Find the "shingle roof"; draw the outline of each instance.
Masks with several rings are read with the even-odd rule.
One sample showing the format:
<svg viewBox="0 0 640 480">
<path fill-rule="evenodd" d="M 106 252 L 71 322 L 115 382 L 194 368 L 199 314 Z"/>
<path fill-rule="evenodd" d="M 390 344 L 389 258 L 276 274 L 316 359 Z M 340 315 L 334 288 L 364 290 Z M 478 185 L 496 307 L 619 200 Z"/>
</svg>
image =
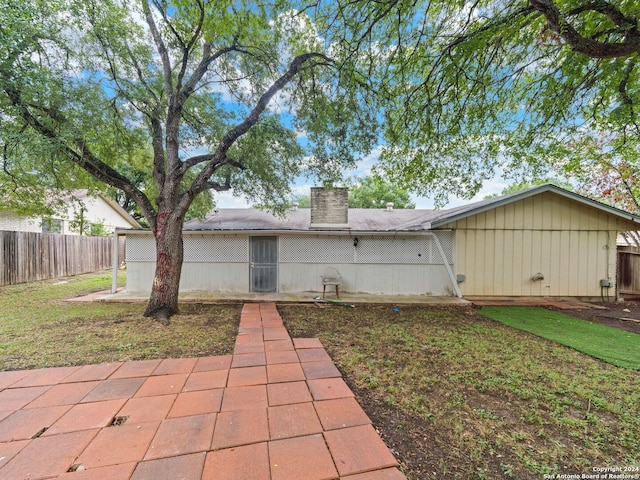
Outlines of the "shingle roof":
<svg viewBox="0 0 640 480">
<path fill-rule="evenodd" d="M 193 220 L 185 222 L 184 231 L 244 231 L 249 230 L 306 231 L 327 230 L 310 228 L 310 209 L 305 208 L 294 211 L 290 211 L 282 218 L 275 216 L 268 212 L 256 209 L 219 209 L 207 217 L 204 222 Z M 397 209 L 390 211 L 375 209 L 349 209 L 348 220 L 348 228 L 337 227 L 338 230 L 361 231 L 377 231 L 422 230 L 422 223 L 434 210 Z"/>
<path fill-rule="evenodd" d="M 332 230 L 359 232 L 413 231 L 436 229 L 455 221 L 545 192 L 552 192 L 578 202 L 606 212 L 612 215 L 640 224 L 640 217 L 566 190 L 551 184 L 547 184 L 514 193 L 448 209 L 437 210 L 419 209 L 396 209 L 389 211 L 382 209 L 349 209 L 348 220 L 348 228 L 338 227 Z M 219 209 L 206 218 L 204 222 L 193 220 L 185 223 L 184 230 L 191 231 L 310 231 L 325 230 L 310 228 L 310 208 L 288 211 L 284 217 L 277 217 L 265 211 L 256 209 Z"/>
</svg>

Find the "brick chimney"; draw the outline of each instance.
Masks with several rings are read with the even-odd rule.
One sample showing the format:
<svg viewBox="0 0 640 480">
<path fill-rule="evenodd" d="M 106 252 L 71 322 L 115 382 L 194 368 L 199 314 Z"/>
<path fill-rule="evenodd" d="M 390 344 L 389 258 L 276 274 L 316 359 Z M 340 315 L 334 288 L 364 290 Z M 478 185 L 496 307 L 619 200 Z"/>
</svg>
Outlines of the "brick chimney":
<svg viewBox="0 0 640 480">
<path fill-rule="evenodd" d="M 311 187 L 311 218 L 310 227 L 317 229 L 335 229 L 348 228 L 348 188 L 335 188 Z"/>
</svg>

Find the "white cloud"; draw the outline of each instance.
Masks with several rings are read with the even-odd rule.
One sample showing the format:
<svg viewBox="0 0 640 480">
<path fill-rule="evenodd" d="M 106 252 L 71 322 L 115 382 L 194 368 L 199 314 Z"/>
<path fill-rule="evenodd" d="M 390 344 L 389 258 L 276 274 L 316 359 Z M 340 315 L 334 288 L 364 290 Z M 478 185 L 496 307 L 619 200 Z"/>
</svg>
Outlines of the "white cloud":
<svg viewBox="0 0 640 480">
<path fill-rule="evenodd" d="M 225 192 L 216 192 L 214 195 L 214 199 L 216 203 L 216 208 L 249 208 L 252 206 L 244 197 L 234 196 L 233 191 L 227 191 Z"/>
<path fill-rule="evenodd" d="M 310 189 L 315 185 L 305 184 L 303 185 L 298 185 L 294 186 L 291 188 L 292 192 L 292 196 L 309 196 L 310 194 Z"/>
<path fill-rule="evenodd" d="M 380 145 L 374 149 L 364 158 L 357 162 L 356 168 L 348 172 L 348 176 L 367 176 L 371 174 L 373 166 L 378 162 L 384 146 Z"/>
</svg>

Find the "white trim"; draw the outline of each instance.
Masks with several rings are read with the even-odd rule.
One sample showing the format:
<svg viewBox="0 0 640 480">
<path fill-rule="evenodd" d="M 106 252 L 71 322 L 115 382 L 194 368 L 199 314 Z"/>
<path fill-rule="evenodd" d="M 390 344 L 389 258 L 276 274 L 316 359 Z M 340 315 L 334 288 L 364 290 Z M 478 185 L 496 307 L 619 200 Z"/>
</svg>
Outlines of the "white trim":
<svg viewBox="0 0 640 480">
<path fill-rule="evenodd" d="M 440 225 L 446 224 L 460 220 L 467 217 L 476 215 L 483 212 L 496 209 L 496 208 L 547 192 L 551 192 L 577 202 L 600 210 L 620 218 L 640 224 L 640 217 L 630 213 L 583 196 L 556 186 L 552 184 L 548 184 L 538 187 L 536 187 L 495 199 L 494 201 L 489 201 L 477 207 L 473 208 L 465 209 L 458 213 L 446 214 L 436 220 L 429 222 L 423 224 L 424 228 L 429 230 Z"/>
</svg>

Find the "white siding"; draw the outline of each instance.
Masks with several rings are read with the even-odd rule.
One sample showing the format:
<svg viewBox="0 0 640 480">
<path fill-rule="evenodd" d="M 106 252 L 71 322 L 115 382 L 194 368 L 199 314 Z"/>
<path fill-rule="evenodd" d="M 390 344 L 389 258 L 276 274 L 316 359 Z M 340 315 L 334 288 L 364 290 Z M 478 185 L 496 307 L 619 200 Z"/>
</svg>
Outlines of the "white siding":
<svg viewBox="0 0 640 480">
<path fill-rule="evenodd" d="M 132 224 L 119 212 L 103 199 L 99 197 L 95 198 L 84 197 L 82 201 L 85 208 L 84 219 L 87 224 L 100 224 L 110 233 L 114 232 L 116 228 L 132 228 Z M 11 231 L 20 231 L 42 233 L 42 219 L 21 217 L 10 211 L 0 211 L 0 230 Z M 78 213 L 75 208 L 77 205 L 72 203 L 64 214 L 56 214 L 52 218 L 61 222 L 61 234 L 74 235 L 79 233 L 71 228 L 71 223 L 76 217 Z"/>
<path fill-rule="evenodd" d="M 0 211 L 0 230 L 7 231 L 41 232 L 41 224 L 40 220 L 26 218 L 20 217 L 11 211 Z"/>
<path fill-rule="evenodd" d="M 337 267 L 343 277 L 341 291 L 396 295 L 453 295 L 453 290 L 438 250 L 429 235 L 401 236 L 358 236 L 358 246 L 354 246 L 354 236 L 304 235 L 280 235 L 279 240 L 279 292 L 321 292 L 320 275 L 327 266 Z M 188 234 L 184 236 L 185 256 L 181 278 L 181 291 L 249 292 L 249 235 Z M 152 235 L 127 235 L 127 290 L 131 292 L 148 292 L 153 281 L 155 258 L 155 245 Z M 449 264 L 453 263 L 453 232 L 438 232 Z"/>
<path fill-rule="evenodd" d="M 126 229 L 132 227 L 131 223 L 119 212 L 110 205 L 101 197 L 86 197 L 81 199 L 86 209 L 84 215 L 86 222 L 93 224 L 99 224 L 103 226 L 107 232 L 112 233 L 118 228 Z M 73 219 L 77 216 L 77 212 L 73 211 L 67 211 L 67 219 Z M 65 221 L 65 228 L 68 229 L 68 221 Z M 64 233 L 72 234 L 77 232 L 67 231 Z"/>
</svg>

